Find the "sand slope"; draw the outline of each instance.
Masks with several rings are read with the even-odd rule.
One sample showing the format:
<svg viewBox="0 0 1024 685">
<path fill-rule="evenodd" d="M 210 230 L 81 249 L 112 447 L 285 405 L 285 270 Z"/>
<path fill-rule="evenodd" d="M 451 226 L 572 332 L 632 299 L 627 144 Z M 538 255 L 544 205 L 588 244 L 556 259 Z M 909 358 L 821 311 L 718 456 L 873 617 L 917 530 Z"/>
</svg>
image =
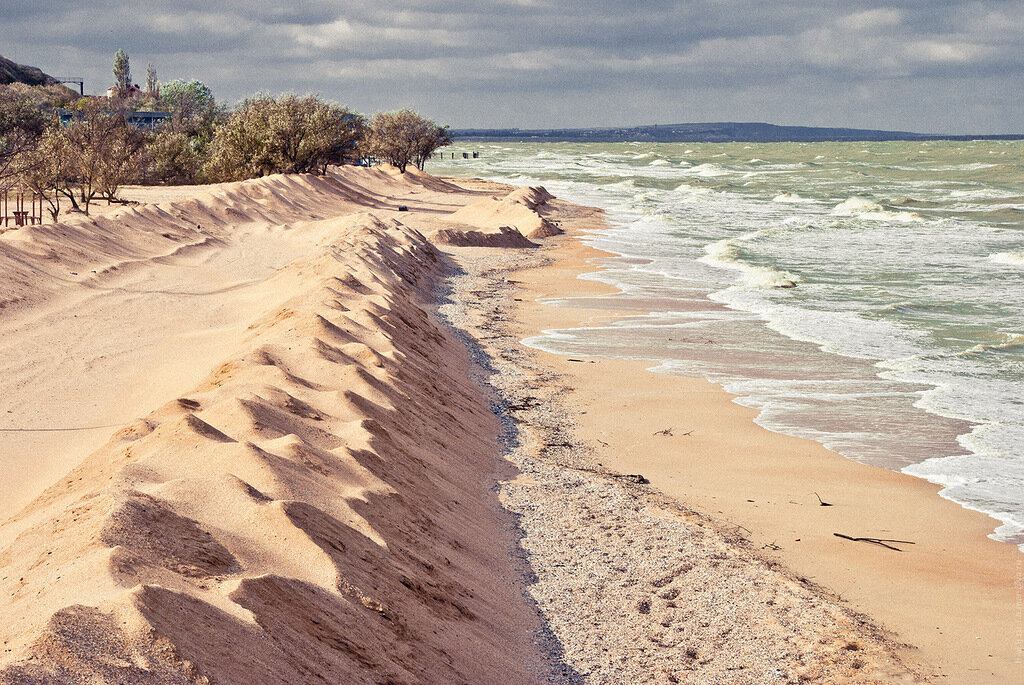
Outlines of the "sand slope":
<svg viewBox="0 0 1024 685">
<path fill-rule="evenodd" d="M 563 232 L 547 217 L 559 206 L 565 207 L 541 186 L 516 188 L 504 194 L 491 196 L 468 205 L 454 212 L 444 219 L 453 226 L 439 231 L 434 235 L 437 242 L 462 247 L 533 247 L 537 245 L 529 240 L 553 236 Z"/>
<path fill-rule="evenodd" d="M 122 426 L 94 428 L 106 442 L 80 460 L 93 445 L 51 437 L 32 446 L 31 460 L 49 463 L 48 475 L 75 467 L 0 527 L 0 683 L 155 682 L 531 682 L 543 663 L 530 633 L 539 627 L 510 562 L 511 523 L 489 485 L 504 466 L 495 461 L 497 421 L 469 375 L 469 355 L 435 320 L 430 303 L 446 258 L 396 216 L 444 214 L 476 198 L 442 181 L 415 174 L 350 169 L 324 177 L 275 177 L 222 186 L 189 201 L 119 210 L 108 215 L 5 234 L 0 240 L 1 299 L 6 308 L 1 344 L 27 358 L 24 343 L 57 345 L 62 336 L 78 345 L 40 373 L 24 362 L 11 377 L 6 426 L 29 406 L 58 406 L 61 421 L 108 420 Z M 105 406 L 84 417 L 88 397 L 60 377 L 110 378 L 102 358 L 109 352 L 132 370 L 113 377 Z M 47 338 L 47 326 L 75 318 L 80 311 L 90 323 Z M 33 481 L 9 492 L 15 500 L 40 489 Z M 184 346 L 184 359 L 161 358 Z M 23 471 L 4 459 L 5 474 Z M 129 402 L 133 385 L 148 388 Z M 397 215 L 399 201 L 414 211 Z"/>
</svg>

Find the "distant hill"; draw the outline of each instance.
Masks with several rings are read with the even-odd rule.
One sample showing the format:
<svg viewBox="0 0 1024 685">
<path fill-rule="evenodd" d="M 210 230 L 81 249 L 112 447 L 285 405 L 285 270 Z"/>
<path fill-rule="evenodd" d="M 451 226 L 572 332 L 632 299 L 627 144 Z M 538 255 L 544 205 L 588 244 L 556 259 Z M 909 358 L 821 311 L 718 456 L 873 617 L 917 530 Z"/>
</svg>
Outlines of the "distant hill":
<svg viewBox="0 0 1024 685">
<path fill-rule="evenodd" d="M 0 55 L 0 84 L 7 84 L 20 82 L 30 85 L 49 85 L 58 83 L 56 79 L 37 68 L 18 64 Z"/>
<path fill-rule="evenodd" d="M 717 122 L 713 123 L 692 123 L 613 128 L 547 129 L 526 130 L 516 129 L 458 129 L 450 131 L 454 139 L 479 142 L 734 142 L 805 142 L 850 141 L 936 140 L 1024 139 L 1024 134 L 990 135 L 957 135 L 923 134 L 901 131 L 793 126 L 782 126 L 764 123 Z"/>
</svg>

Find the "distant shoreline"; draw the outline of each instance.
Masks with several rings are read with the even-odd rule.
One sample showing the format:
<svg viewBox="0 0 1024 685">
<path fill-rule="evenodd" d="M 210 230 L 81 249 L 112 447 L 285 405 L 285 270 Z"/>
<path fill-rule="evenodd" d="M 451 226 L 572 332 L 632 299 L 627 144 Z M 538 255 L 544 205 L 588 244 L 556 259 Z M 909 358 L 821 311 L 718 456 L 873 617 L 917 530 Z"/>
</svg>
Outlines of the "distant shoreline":
<svg viewBox="0 0 1024 685">
<path fill-rule="evenodd" d="M 721 142 L 857 142 L 914 141 L 1024 140 L 1024 133 L 988 134 L 980 135 L 924 134 L 904 131 L 796 126 L 783 126 L 763 123 L 715 122 L 711 123 L 690 123 L 624 127 L 542 129 L 521 129 L 515 128 L 493 129 L 476 128 L 454 129 L 449 131 L 456 142 L 585 142 L 604 143 L 627 142 L 698 143 Z"/>
</svg>

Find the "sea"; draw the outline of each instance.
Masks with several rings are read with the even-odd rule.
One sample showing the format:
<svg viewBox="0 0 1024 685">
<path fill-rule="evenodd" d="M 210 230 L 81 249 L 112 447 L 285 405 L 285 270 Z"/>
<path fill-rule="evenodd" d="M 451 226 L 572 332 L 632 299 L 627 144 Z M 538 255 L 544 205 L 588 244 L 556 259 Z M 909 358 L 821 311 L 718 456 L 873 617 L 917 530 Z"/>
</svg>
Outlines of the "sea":
<svg viewBox="0 0 1024 685">
<path fill-rule="evenodd" d="M 542 185 L 561 199 L 606 210 L 607 229 L 588 235 L 587 243 L 614 254 L 583 277 L 617 286 L 623 293 L 605 299 L 610 308 L 630 314 L 604 325 L 544 332 L 525 343 L 556 353 L 646 360 L 656 372 L 708 378 L 738 396 L 736 402 L 759 410 L 758 424 L 773 431 L 813 439 L 853 460 L 897 470 L 940 484 L 944 497 L 997 518 L 992 537 L 1024 547 L 1024 141 L 980 141 L 768 143 L 457 143 L 427 165 L 432 174 L 485 178 L 520 185 Z M 554 303 L 566 306 L 586 305 L 567 297 Z"/>
</svg>

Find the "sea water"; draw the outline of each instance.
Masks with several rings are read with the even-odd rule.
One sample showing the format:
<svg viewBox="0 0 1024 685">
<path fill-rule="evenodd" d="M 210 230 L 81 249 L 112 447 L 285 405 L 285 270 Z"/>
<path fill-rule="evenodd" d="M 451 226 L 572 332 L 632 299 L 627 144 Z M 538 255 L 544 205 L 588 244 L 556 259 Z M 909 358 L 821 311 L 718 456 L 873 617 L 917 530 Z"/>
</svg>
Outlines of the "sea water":
<svg viewBox="0 0 1024 685">
<path fill-rule="evenodd" d="M 458 158 L 431 162 L 431 173 L 480 177 L 522 185 L 542 184 L 562 199 L 606 209 L 609 227 L 587 241 L 618 256 L 585 277 L 614 285 L 624 291 L 607 304 L 637 314 L 602 326 L 546 332 L 527 343 L 554 352 L 649 360 L 657 371 L 709 378 L 739 396 L 736 401 L 759 410 L 758 423 L 771 430 L 814 439 L 851 459 L 903 471 L 942 484 L 945 497 L 1000 519 L 995 538 L 1024 545 L 1024 141 L 957 142 L 652 144 L 460 144 L 446 150 Z M 479 151 L 479 159 L 462 159 L 461 152 Z M 563 306 L 584 306 L 594 302 L 565 300 Z"/>
</svg>

